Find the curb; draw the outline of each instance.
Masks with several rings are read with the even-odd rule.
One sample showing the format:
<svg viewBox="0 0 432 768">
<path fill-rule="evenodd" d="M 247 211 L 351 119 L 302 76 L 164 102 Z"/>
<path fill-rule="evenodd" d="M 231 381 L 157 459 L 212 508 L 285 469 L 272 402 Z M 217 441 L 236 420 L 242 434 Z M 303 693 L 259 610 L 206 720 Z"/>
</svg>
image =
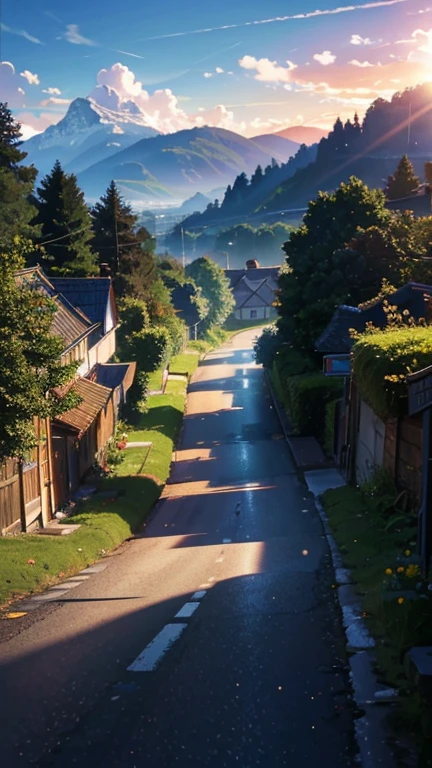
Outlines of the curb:
<svg viewBox="0 0 432 768">
<path fill-rule="evenodd" d="M 358 751 L 358 763 L 364 768 L 396 768 L 396 759 L 388 741 L 391 735 L 386 724 L 388 709 L 397 699 L 397 691 L 382 685 L 378 681 L 373 668 L 374 660 L 373 650 L 375 643 L 362 617 L 362 610 L 353 586 L 353 581 L 350 570 L 344 567 L 343 559 L 335 540 L 325 511 L 319 497 L 315 496 L 314 502 L 329 547 L 337 585 L 337 601 L 340 609 L 346 640 L 346 646 L 349 662 L 353 701 L 362 715 L 354 720 L 354 736 Z M 265 381 L 297 470 L 303 474 L 304 470 L 296 464 L 290 442 L 290 438 L 286 426 L 286 418 L 276 397 L 267 373 L 264 368 Z"/>
</svg>

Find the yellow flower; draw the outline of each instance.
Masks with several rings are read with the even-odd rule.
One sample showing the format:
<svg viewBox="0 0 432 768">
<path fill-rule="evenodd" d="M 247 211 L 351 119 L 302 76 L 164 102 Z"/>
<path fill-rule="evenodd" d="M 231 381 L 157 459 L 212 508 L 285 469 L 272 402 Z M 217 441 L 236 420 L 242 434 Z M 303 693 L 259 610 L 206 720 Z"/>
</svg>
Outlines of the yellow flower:
<svg viewBox="0 0 432 768">
<path fill-rule="evenodd" d="M 411 550 L 407 549 L 406 549 L 404 553 L 405 555 L 405 556 L 409 557 L 411 554 Z"/>
<path fill-rule="evenodd" d="M 405 598 L 403 597 L 399 597 L 397 602 L 399 603 L 397 604 L 403 604 L 405 600 Z"/>
<path fill-rule="evenodd" d="M 385 571 L 385 574 L 388 575 L 392 575 L 393 572 L 391 568 L 387 568 Z"/>
<path fill-rule="evenodd" d="M 418 565 L 412 564 L 411 564 L 407 567 L 406 572 L 406 576 L 409 578 L 414 578 L 418 575 L 420 570 Z"/>
<path fill-rule="evenodd" d="M 403 573 L 405 569 L 403 568 L 405 567 L 399 566 L 397 569 L 397 573 Z"/>
</svg>

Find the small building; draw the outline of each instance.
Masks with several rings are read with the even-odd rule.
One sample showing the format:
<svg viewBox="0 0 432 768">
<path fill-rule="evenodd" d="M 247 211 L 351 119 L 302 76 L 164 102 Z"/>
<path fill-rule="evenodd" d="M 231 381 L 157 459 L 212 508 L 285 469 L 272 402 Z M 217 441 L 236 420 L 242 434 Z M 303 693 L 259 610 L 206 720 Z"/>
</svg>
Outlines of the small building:
<svg viewBox="0 0 432 768">
<path fill-rule="evenodd" d="M 343 399 L 335 408 L 334 439 L 334 453 L 336 461 L 349 480 L 360 483 L 368 479 L 376 467 L 383 467 L 391 472 L 400 486 L 407 489 L 414 497 L 419 495 L 421 478 L 420 474 L 422 429 L 421 420 L 415 416 L 406 416 L 384 422 L 361 397 L 354 380 L 349 381 L 349 370 Z M 323 354 L 325 371 L 333 360 L 348 358 L 355 340 L 350 335 L 351 328 L 362 333 L 369 322 L 378 329 L 387 327 L 387 318 L 381 298 L 362 309 L 346 305 L 339 306 L 335 311 L 332 319 L 317 341 L 315 347 L 316 351 Z M 401 313 L 406 309 L 415 320 L 422 318 L 430 319 L 432 286 L 415 283 L 409 283 L 387 297 L 390 304 L 396 306 Z"/>
<path fill-rule="evenodd" d="M 408 197 L 394 200 L 387 200 L 386 205 L 387 209 L 394 211 L 412 212 L 415 218 L 429 217 L 432 215 L 431 192 L 431 187 L 427 184 L 422 184 L 413 194 Z"/>
<path fill-rule="evenodd" d="M 234 317 L 241 320 L 270 319 L 276 317 L 275 301 L 278 288 L 277 281 L 280 267 L 260 267 L 256 260 L 249 260 L 246 264 L 246 268 L 239 270 L 225 270 L 225 274 L 230 281 L 235 301 Z"/>
</svg>

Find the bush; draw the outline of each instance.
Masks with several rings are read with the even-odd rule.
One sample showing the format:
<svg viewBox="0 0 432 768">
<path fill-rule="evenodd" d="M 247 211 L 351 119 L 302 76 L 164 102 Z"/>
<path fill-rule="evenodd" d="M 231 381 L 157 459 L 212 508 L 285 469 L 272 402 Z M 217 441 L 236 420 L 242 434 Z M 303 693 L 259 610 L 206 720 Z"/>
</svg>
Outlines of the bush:
<svg viewBox="0 0 432 768">
<path fill-rule="evenodd" d="M 282 342 L 280 333 L 276 326 L 272 326 L 264 329 L 261 334 L 254 343 L 254 354 L 256 362 L 267 368 L 271 367 Z"/>
<path fill-rule="evenodd" d="M 312 373 L 315 369 L 313 364 L 311 361 L 288 344 L 283 344 L 277 353 L 276 358 L 276 363 L 279 370 L 279 373 L 282 379 L 286 377 L 295 376 L 307 373 Z"/>
<path fill-rule="evenodd" d="M 406 412 L 407 393 L 406 378 L 407 374 L 428 366 L 432 357 L 432 329 L 428 327 L 412 327 L 408 328 L 390 327 L 385 330 L 364 333 L 357 340 L 353 348 L 353 375 L 362 397 L 375 413 L 383 418 L 400 415 Z"/>
<path fill-rule="evenodd" d="M 326 405 L 331 401 L 339 399 L 342 393 L 342 379 L 336 378 L 329 378 L 320 373 L 293 376 L 286 379 L 286 403 L 294 430 L 301 435 L 314 435 L 321 443 L 325 442 Z"/>
<path fill-rule="evenodd" d="M 327 403 L 325 409 L 325 431 L 324 450 L 328 456 L 333 457 L 334 453 L 335 424 L 336 407 L 337 401 L 336 399 Z"/>
</svg>

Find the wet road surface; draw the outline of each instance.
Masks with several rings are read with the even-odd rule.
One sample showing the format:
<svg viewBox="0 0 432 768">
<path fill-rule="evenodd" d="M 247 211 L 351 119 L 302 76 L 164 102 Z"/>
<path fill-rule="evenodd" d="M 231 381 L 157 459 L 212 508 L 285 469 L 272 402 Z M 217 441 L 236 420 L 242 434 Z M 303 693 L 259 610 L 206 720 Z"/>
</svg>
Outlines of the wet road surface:
<svg viewBox="0 0 432 768">
<path fill-rule="evenodd" d="M 340 768 L 353 765 L 352 724 L 342 635 L 326 542 L 312 500 L 295 471 L 266 388 L 262 370 L 254 364 L 251 349 L 255 333 L 248 331 L 206 358 L 192 380 L 185 422 L 170 482 L 144 533 L 122 546 L 107 561 L 107 569 L 90 577 L 58 603 L 36 610 L 30 626 L 7 642 L 0 642 L 0 688 L 4 705 L 0 722 L 2 766 L 104 767 L 108 768 L 239 767 Z"/>
</svg>

